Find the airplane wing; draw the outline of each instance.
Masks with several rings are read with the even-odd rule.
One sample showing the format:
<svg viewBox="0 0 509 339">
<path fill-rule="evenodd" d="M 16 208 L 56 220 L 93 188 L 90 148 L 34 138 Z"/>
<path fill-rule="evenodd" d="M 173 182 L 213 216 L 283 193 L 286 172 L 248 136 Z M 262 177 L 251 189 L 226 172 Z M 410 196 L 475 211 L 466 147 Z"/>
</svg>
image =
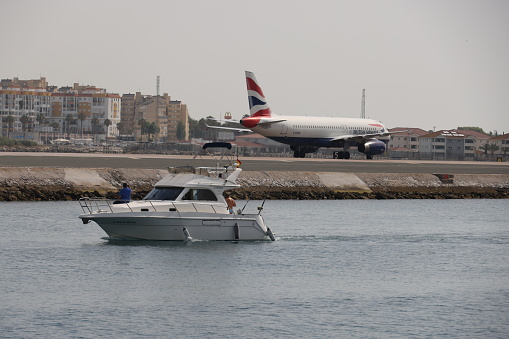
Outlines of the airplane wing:
<svg viewBox="0 0 509 339">
<path fill-rule="evenodd" d="M 240 121 L 238 120 L 232 119 L 226 120 L 216 119 L 211 117 L 208 119 L 216 121 L 220 123 L 236 123 L 240 124 Z"/>
<path fill-rule="evenodd" d="M 376 138 L 389 136 L 392 134 L 397 133 L 399 132 L 386 132 L 382 133 L 363 134 L 351 135 L 343 135 L 332 139 L 329 141 L 347 140 L 362 141 L 376 139 Z"/>
<path fill-rule="evenodd" d="M 280 120 L 276 120 L 266 121 L 262 121 L 258 123 L 258 125 L 269 124 L 273 124 L 275 123 L 287 121 L 286 119 L 282 119 Z"/>
<path fill-rule="evenodd" d="M 206 124 L 207 129 L 208 128 L 217 129 L 228 130 L 240 132 L 254 132 L 250 129 L 235 128 L 231 127 L 215 126 L 210 126 Z"/>
</svg>

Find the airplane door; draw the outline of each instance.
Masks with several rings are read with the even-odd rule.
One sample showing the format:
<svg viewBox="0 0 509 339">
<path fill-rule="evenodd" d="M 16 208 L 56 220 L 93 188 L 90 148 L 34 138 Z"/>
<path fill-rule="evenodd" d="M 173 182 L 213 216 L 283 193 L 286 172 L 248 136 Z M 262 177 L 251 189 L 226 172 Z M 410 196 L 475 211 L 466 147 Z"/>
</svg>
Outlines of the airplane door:
<svg viewBox="0 0 509 339">
<path fill-rule="evenodd" d="M 287 133 L 288 127 L 287 122 L 281 122 L 281 135 L 287 135 Z"/>
</svg>

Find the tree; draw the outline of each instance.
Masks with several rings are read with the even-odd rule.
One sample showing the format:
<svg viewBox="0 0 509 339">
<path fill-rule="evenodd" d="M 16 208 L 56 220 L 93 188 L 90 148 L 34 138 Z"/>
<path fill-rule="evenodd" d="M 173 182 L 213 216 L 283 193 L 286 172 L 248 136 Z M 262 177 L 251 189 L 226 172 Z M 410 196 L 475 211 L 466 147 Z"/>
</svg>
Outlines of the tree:
<svg viewBox="0 0 509 339">
<path fill-rule="evenodd" d="M 499 146 L 495 144 L 489 144 L 490 146 L 489 145 L 489 150 L 491 153 L 491 155 L 494 155 L 494 151 L 495 153 L 498 149 L 499 151 Z"/>
<path fill-rule="evenodd" d="M 44 114 L 45 113 L 38 113 L 36 117 L 36 121 L 38 122 L 39 126 L 39 137 L 41 134 L 41 128 L 46 122 L 46 118 Z M 47 139 L 47 135 L 46 133 L 46 137 Z"/>
<path fill-rule="evenodd" d="M 78 113 L 78 118 L 80 121 L 81 137 L 83 140 L 83 122 L 87 117 L 87 115 L 85 113 L 81 112 L 82 113 Z"/>
<path fill-rule="evenodd" d="M 93 136 L 94 134 L 94 143 L 96 143 L 96 135 L 98 131 L 100 123 L 99 119 L 97 117 L 93 117 L 91 121 L 92 131 Z"/>
<path fill-rule="evenodd" d="M 68 114 L 65 119 L 66 125 L 67 134 L 67 138 L 70 138 L 70 125 L 71 125 L 73 120 L 73 116 L 70 114 Z"/>
<path fill-rule="evenodd" d="M 124 127 L 124 123 L 122 122 L 118 122 L 117 125 L 117 129 L 119 130 L 119 134 L 125 134 Z"/>
<path fill-rule="evenodd" d="M 3 118 L 3 122 L 7 123 L 7 136 L 8 140 L 10 136 L 10 131 L 12 130 L 14 122 L 15 122 L 15 118 L 12 116 L 10 115 Z"/>
<path fill-rule="evenodd" d="M 108 134 L 109 127 L 112 123 L 110 119 L 106 119 L 104 120 L 104 124 L 106 127 L 106 137 L 107 137 L 109 133 Z"/>
<path fill-rule="evenodd" d="M 176 132 L 176 136 L 177 140 L 183 140 L 186 138 L 185 131 L 185 127 L 183 122 L 181 121 L 179 121 L 177 125 Z"/>
<path fill-rule="evenodd" d="M 149 141 L 150 141 L 150 137 L 152 134 L 152 141 L 153 141 L 155 134 L 159 133 L 160 129 L 156 124 L 155 122 L 151 122 L 151 123 L 146 122 L 146 127 L 147 133 L 149 137 Z"/>
<path fill-rule="evenodd" d="M 137 123 L 140 127 L 140 141 L 143 141 L 143 135 L 146 134 L 146 120 L 142 118 L 140 119 L 139 119 Z"/>
<path fill-rule="evenodd" d="M 75 125 L 75 127 L 73 128 L 75 139 L 77 136 L 77 131 L 78 119 L 73 118 L 71 121 L 71 125 Z"/>
<path fill-rule="evenodd" d="M 509 147 L 502 147 L 502 151 L 504 155 L 505 156 L 509 151 Z"/>
<path fill-rule="evenodd" d="M 487 157 L 488 155 L 488 151 L 489 153 L 490 151 L 492 156 L 496 150 L 497 151 L 499 148 L 500 147 L 495 144 L 493 144 L 487 143 L 482 146 L 478 147 L 481 149 L 485 151 L 485 156 Z"/>
<path fill-rule="evenodd" d="M 469 130 L 476 131 L 481 133 L 486 134 L 483 130 L 482 128 L 478 127 L 466 126 L 462 126 L 464 127 L 457 127 L 458 130 Z"/>
<path fill-rule="evenodd" d="M 20 118 L 20 122 L 22 126 L 22 130 L 24 135 L 23 139 L 26 140 L 26 131 L 29 124 L 32 123 L 32 119 L 28 116 L 26 115 L 22 115 Z"/>
<path fill-rule="evenodd" d="M 53 139 L 55 139 L 55 132 L 60 129 L 60 124 L 57 122 L 55 121 L 50 124 L 50 127 L 52 127 L 53 135 Z"/>
</svg>

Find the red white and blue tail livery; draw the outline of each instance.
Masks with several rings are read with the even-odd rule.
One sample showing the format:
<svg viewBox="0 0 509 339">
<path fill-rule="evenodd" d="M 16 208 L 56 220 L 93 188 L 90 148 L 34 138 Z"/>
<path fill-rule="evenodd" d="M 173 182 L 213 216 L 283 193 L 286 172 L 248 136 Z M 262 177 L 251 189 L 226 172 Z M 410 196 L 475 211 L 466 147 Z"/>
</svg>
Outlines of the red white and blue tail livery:
<svg viewBox="0 0 509 339">
<path fill-rule="evenodd" d="M 373 155 L 382 154 L 386 149 L 386 144 L 390 139 L 390 134 L 381 122 L 369 119 L 307 116 L 277 116 L 271 110 L 259 83 L 253 72 L 245 71 L 250 114 L 251 115 L 240 120 L 241 125 L 270 139 L 289 145 L 294 152 L 294 157 L 304 158 L 306 153 L 316 152 L 320 147 L 335 148 L 344 148 L 337 157 L 347 159 L 351 156 L 348 150 L 351 146 L 357 148 L 359 152 L 366 154 L 367 158 L 371 159 Z"/>
<path fill-rule="evenodd" d="M 250 111 L 250 116 L 262 116 L 271 117 L 271 111 L 267 103 L 267 101 L 260 86 L 259 86 L 255 76 L 253 72 L 246 71 L 246 82 L 247 86 L 248 96 Z"/>
</svg>

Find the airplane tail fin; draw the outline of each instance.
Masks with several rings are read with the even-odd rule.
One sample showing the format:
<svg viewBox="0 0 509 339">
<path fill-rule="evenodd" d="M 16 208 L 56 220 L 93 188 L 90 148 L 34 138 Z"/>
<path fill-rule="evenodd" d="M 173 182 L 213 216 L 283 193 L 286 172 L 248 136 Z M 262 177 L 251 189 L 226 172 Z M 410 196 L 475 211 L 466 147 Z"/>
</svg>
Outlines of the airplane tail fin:
<svg viewBox="0 0 509 339">
<path fill-rule="evenodd" d="M 261 88 L 253 72 L 247 71 L 245 72 L 246 78 L 247 88 L 249 105 L 250 109 L 250 115 L 260 117 L 269 117 L 273 116 L 273 115 Z"/>
</svg>

